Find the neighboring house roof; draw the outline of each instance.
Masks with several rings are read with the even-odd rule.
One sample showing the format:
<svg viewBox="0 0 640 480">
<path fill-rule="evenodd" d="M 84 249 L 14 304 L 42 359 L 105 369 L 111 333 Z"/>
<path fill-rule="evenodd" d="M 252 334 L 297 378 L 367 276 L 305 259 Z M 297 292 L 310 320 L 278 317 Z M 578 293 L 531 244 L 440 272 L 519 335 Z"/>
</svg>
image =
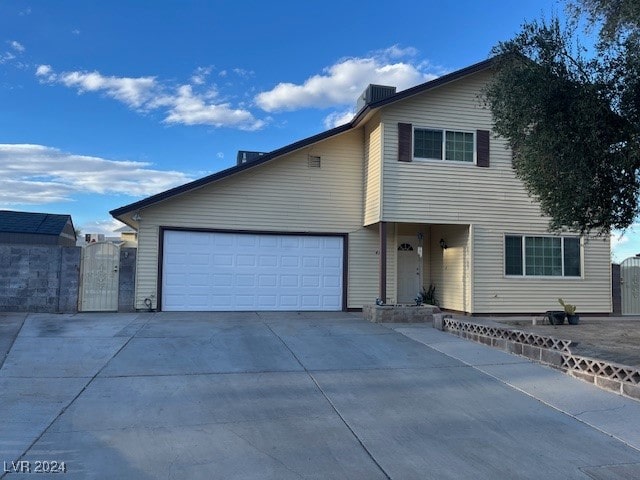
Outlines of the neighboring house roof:
<svg viewBox="0 0 640 480">
<path fill-rule="evenodd" d="M 349 123 L 334 128 L 293 143 L 263 155 L 254 161 L 235 166 L 157 194 L 125 206 L 110 211 L 111 216 L 116 217 L 151 205 L 238 173 L 244 170 L 252 168 L 325 139 L 335 136 L 355 128 L 374 110 L 379 108 L 425 92 L 469 75 L 488 69 L 494 64 L 495 56 L 488 59 L 440 77 L 430 81 L 399 92 L 381 100 L 367 104 L 359 111 Z"/>
<path fill-rule="evenodd" d="M 69 221 L 73 225 L 70 215 L 40 213 L 24 212 L 0 210 L 0 232 L 5 233 L 37 234 L 46 235 L 60 235 Z"/>
<path fill-rule="evenodd" d="M 127 225 L 123 225 L 123 226 L 114 230 L 114 232 L 123 233 L 137 233 L 137 230 Z"/>
</svg>

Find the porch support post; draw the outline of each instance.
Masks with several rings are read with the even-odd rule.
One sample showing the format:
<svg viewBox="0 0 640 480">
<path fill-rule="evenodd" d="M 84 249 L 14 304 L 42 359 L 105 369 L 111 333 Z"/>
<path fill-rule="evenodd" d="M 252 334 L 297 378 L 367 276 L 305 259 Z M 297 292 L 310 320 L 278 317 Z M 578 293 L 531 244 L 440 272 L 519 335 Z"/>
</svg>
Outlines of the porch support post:
<svg viewBox="0 0 640 480">
<path fill-rule="evenodd" d="M 387 295 L 386 291 L 387 277 L 387 222 L 379 222 L 379 297 L 385 304 Z"/>
</svg>

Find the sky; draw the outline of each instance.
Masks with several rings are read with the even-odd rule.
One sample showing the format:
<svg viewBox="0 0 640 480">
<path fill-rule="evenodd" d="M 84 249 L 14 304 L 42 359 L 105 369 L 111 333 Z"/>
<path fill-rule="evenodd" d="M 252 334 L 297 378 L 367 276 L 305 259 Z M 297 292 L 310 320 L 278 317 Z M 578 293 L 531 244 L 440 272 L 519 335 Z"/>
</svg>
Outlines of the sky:
<svg viewBox="0 0 640 480">
<path fill-rule="evenodd" d="M 523 22 L 556 13 L 562 16 L 564 4 L 554 1 L 472 0 L 412 2 L 408 4 L 325 0 L 321 1 L 113 0 L 0 0 L 0 209 L 70 214 L 81 233 L 108 233 L 122 225 L 107 212 L 153 194 L 235 165 L 238 149 L 267 152 L 348 121 L 355 112 L 356 99 L 369 83 L 392 85 L 402 90 L 486 59 L 495 43 L 515 36 Z M 613 236 L 613 258 L 618 261 L 640 252 L 640 229 Z"/>
</svg>

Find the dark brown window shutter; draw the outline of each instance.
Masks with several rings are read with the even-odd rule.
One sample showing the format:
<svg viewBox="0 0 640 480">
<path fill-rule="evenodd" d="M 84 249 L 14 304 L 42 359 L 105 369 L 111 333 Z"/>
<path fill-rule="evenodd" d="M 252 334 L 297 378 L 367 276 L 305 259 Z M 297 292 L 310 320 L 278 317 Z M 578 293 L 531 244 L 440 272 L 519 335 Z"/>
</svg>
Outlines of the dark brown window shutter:
<svg viewBox="0 0 640 480">
<path fill-rule="evenodd" d="M 490 167 L 490 132 L 486 130 L 476 130 L 476 140 L 477 162 L 478 167 Z"/>
<path fill-rule="evenodd" d="M 413 150 L 412 139 L 412 124 L 402 123 L 398 123 L 398 161 L 408 162 L 412 161 Z"/>
</svg>

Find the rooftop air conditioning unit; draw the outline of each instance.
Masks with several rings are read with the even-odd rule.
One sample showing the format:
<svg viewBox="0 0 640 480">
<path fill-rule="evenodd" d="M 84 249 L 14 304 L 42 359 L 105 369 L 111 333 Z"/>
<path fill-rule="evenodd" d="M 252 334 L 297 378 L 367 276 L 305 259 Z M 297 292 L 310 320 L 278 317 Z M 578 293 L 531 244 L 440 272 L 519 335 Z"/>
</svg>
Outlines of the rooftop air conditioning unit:
<svg viewBox="0 0 640 480">
<path fill-rule="evenodd" d="M 266 154 L 264 152 L 246 151 L 238 151 L 237 156 L 237 165 L 241 165 L 255 160 Z"/>
<path fill-rule="evenodd" d="M 396 87 L 379 85 L 374 84 L 370 84 L 360 96 L 357 101 L 357 111 L 359 111 L 365 106 L 372 103 L 382 100 L 391 96 L 395 95 L 396 91 Z"/>
</svg>

